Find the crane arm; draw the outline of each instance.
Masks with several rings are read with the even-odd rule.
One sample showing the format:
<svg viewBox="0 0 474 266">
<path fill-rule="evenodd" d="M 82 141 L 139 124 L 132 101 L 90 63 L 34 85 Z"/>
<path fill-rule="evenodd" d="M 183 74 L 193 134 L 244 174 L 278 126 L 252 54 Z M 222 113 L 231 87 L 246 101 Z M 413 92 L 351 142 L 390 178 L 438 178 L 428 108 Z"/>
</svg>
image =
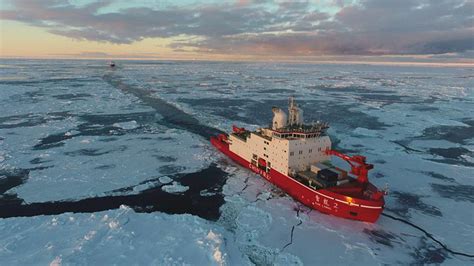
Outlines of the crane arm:
<svg viewBox="0 0 474 266">
<path fill-rule="evenodd" d="M 358 155 L 350 156 L 334 150 L 327 149 L 325 152 L 328 155 L 336 156 L 344 160 L 350 164 L 351 166 L 351 173 L 357 176 L 357 180 L 362 183 L 367 183 L 368 181 L 368 171 L 373 168 L 373 164 L 367 164 L 366 161 L 366 157 L 364 156 Z"/>
</svg>

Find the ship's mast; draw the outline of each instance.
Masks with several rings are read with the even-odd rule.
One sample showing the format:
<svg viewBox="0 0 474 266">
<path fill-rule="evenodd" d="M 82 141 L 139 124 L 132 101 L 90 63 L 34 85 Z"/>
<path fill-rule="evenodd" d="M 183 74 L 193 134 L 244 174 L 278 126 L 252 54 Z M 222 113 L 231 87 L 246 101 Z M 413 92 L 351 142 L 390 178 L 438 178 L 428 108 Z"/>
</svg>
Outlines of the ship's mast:
<svg viewBox="0 0 474 266">
<path fill-rule="evenodd" d="M 288 125 L 291 126 L 301 126 L 303 123 L 302 110 L 299 109 L 294 98 L 295 97 L 290 97 L 289 100 L 289 106 L 288 108 L 289 112 Z"/>
</svg>

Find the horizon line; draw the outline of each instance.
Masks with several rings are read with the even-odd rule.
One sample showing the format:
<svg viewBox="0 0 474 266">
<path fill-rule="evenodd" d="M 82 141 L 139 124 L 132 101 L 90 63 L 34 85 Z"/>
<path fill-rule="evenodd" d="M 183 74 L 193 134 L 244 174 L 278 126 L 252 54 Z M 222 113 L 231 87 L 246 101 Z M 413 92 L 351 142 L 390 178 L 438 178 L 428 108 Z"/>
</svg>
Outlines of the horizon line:
<svg viewBox="0 0 474 266">
<path fill-rule="evenodd" d="M 245 58 L 239 59 L 235 58 L 231 59 L 215 58 L 211 59 L 207 58 L 180 58 L 132 57 L 120 57 L 116 58 L 104 57 L 47 57 L 43 56 L 33 57 L 11 56 L 4 56 L 0 55 L 0 60 L 76 60 L 113 61 L 197 61 L 220 62 L 246 62 L 265 63 L 263 62 L 272 63 L 282 63 L 331 64 L 364 65 L 375 65 L 398 66 L 415 66 L 438 67 L 463 67 L 474 68 L 474 60 L 471 62 L 433 62 L 411 61 L 395 61 L 383 60 L 379 61 L 349 60 L 309 60 L 287 59 L 280 58 L 270 59 L 260 59 L 256 58 L 252 59 Z"/>
</svg>

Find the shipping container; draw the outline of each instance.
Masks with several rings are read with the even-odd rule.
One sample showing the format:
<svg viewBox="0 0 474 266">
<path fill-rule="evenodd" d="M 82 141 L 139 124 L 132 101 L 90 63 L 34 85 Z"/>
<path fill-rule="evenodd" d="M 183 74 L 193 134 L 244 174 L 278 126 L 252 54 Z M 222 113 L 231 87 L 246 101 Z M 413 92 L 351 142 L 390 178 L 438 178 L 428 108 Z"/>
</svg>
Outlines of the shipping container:
<svg viewBox="0 0 474 266">
<path fill-rule="evenodd" d="M 310 166 L 310 170 L 315 173 L 317 173 L 321 170 L 323 169 L 327 169 L 329 167 L 325 165 L 320 163 L 315 163 L 317 164 L 314 164 Z"/>
<path fill-rule="evenodd" d="M 332 181 L 337 182 L 338 176 L 339 175 L 335 172 L 328 169 L 323 169 L 319 171 L 317 176 L 319 177 L 317 178 L 327 181 Z"/>
</svg>

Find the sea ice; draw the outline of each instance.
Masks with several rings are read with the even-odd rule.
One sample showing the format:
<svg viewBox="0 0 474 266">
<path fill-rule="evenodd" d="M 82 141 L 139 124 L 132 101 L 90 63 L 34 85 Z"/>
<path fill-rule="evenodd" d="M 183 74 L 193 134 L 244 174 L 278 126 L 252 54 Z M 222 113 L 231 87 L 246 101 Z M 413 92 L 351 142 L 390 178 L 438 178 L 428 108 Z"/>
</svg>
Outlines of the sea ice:
<svg viewBox="0 0 474 266">
<path fill-rule="evenodd" d="M 164 185 L 161 189 L 169 193 L 181 193 L 186 191 L 190 188 L 189 187 L 180 185 L 178 182 L 174 181 L 173 180 L 172 184 L 168 185 Z"/>
<path fill-rule="evenodd" d="M 113 126 L 116 127 L 128 130 L 137 128 L 138 127 L 138 123 L 136 121 L 132 120 L 132 121 L 118 123 L 114 123 Z"/>
<path fill-rule="evenodd" d="M 90 214 L 72 214 L 0 219 L 0 264 L 147 264 L 242 265 L 263 264 L 298 265 L 329 264 L 333 265 L 360 264 L 434 264 L 469 265 L 472 260 L 448 253 L 414 228 L 382 216 L 375 225 L 351 221 L 325 215 L 302 206 L 263 179 L 226 159 L 209 145 L 208 140 L 190 131 L 191 127 L 163 121 L 163 116 L 145 100 L 116 86 L 130 85 L 171 105 L 198 120 L 201 125 L 228 131 L 234 123 L 252 130 L 271 121 L 271 106 L 285 106 L 288 96 L 295 96 L 304 110 L 306 120 L 324 120 L 331 123 L 330 136 L 339 148 L 364 155 L 375 167 L 370 176 L 372 182 L 382 189 L 388 182 L 391 193 L 386 198 L 386 213 L 408 220 L 422 227 L 453 250 L 474 254 L 474 222 L 472 218 L 472 186 L 472 154 L 465 153 L 450 161 L 431 153 L 429 149 L 464 149 L 472 152 L 473 138 L 468 136 L 474 111 L 472 69 L 322 64 L 196 62 L 127 62 L 127 67 L 112 71 L 100 68 L 96 61 L 61 61 L 54 64 L 41 61 L 26 62 L 13 60 L 3 64 L 12 65 L 4 75 L 15 76 L 21 66 L 23 77 L 0 82 L 0 139 L 2 147 L 0 169 L 23 169 L 30 172 L 25 183 L 6 192 L 15 193 L 27 203 L 93 197 L 129 186 L 135 187 L 128 194 L 164 184 L 164 189 L 174 193 L 186 191 L 187 187 L 165 176 L 196 171 L 216 162 L 229 174 L 222 190 L 226 201 L 221 207 L 221 218 L 215 223 L 190 215 L 171 215 L 160 213 L 134 213 L 128 207 Z M 121 83 L 105 82 L 106 75 Z M 202 195 L 213 192 L 203 189 Z"/>
</svg>

